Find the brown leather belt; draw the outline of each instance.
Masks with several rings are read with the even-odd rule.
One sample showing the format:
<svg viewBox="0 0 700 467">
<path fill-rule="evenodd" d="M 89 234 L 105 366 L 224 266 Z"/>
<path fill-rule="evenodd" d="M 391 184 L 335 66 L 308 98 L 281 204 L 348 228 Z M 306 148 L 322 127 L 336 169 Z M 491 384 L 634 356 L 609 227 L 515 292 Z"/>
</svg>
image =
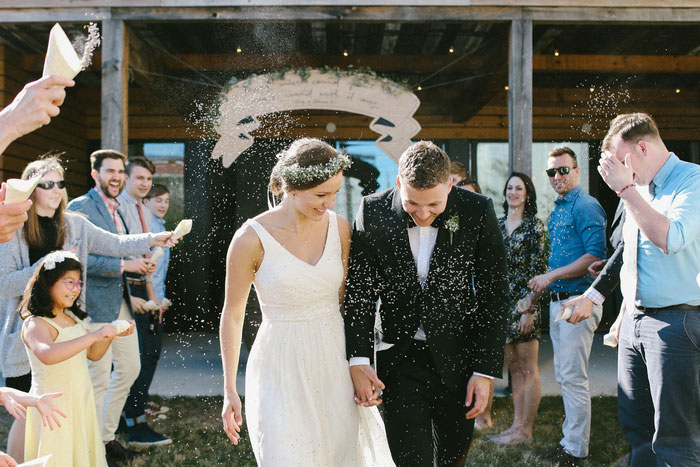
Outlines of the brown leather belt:
<svg viewBox="0 0 700 467">
<path fill-rule="evenodd" d="M 569 298 L 573 296 L 576 296 L 583 295 L 583 292 L 552 292 L 551 295 L 551 301 L 561 301 Z"/>
</svg>

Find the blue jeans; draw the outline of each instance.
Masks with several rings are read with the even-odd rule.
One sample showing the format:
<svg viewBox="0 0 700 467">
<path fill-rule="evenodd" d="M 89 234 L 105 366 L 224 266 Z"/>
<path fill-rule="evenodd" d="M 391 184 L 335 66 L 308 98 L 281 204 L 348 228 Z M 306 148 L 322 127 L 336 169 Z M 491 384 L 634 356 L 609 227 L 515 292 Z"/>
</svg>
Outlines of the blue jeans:
<svg viewBox="0 0 700 467">
<path fill-rule="evenodd" d="M 633 315 L 625 314 L 620 331 L 620 344 L 618 356 L 618 405 L 620 424 L 631 445 L 630 466 L 700 466 L 700 312 L 696 310 L 666 310 L 645 314 L 636 309 Z"/>
<path fill-rule="evenodd" d="M 151 312 L 145 313 L 134 313 L 134 317 L 137 331 L 141 365 L 140 373 L 131 388 L 124 409 L 126 418 L 133 419 L 145 414 L 145 405 L 149 399 L 148 393 L 161 354 L 163 335 L 162 325 L 155 326 L 155 334 L 150 328 Z M 131 285 L 131 295 L 148 300 L 145 290 L 145 286 L 137 286 Z"/>
</svg>

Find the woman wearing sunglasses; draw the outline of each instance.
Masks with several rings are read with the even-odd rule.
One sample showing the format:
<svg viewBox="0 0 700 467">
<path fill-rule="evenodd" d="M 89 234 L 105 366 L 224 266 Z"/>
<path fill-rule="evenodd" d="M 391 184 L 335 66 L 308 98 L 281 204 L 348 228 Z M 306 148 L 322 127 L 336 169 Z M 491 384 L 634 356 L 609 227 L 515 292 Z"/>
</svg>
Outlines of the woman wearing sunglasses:
<svg viewBox="0 0 700 467">
<path fill-rule="evenodd" d="M 0 370 L 6 379 L 6 386 L 28 392 L 31 386 L 30 364 L 20 336 L 22 322 L 16 310 L 24 290 L 40 261 L 50 252 L 56 250 L 72 250 L 83 264 L 88 264 L 88 254 L 118 257 L 147 254 L 152 246 L 170 247 L 175 243 L 170 240 L 171 232 L 119 236 L 105 231 L 95 226 L 82 215 L 66 211 L 67 197 L 65 187 L 64 170 L 56 156 L 42 158 L 30 163 L 23 172 L 22 179 L 41 177 L 39 184 L 30 197 L 33 203 L 28 213 L 28 220 L 9 242 L 0 245 L 0 336 Z M 16 421 L 11 429 L 8 441 L 8 453 L 18 461 L 23 457 L 24 423 Z M 85 310 L 84 293 L 80 297 L 79 307 Z M 84 267 L 82 281 L 86 280 Z"/>
</svg>

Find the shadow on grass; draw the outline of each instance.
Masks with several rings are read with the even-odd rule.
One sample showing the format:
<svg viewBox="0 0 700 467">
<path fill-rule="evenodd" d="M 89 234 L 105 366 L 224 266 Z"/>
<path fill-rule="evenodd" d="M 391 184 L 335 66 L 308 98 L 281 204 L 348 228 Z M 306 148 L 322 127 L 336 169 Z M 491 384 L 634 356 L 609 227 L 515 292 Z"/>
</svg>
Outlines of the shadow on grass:
<svg viewBox="0 0 700 467">
<path fill-rule="evenodd" d="M 155 400 L 170 407 L 168 419 L 152 423 L 153 428 L 173 439 L 173 445 L 152 448 L 145 451 L 144 455 L 128 464 L 132 467 L 153 466 L 232 466 L 239 467 L 256 466 L 255 460 L 244 425 L 242 442 L 235 446 L 229 442 L 222 429 L 220 416 L 222 397 L 177 397 L 166 399 L 154 397 Z M 494 427 L 484 433 L 476 434 L 466 465 L 471 467 L 494 466 L 507 466 L 548 467 L 553 465 L 537 458 L 532 451 L 554 447 L 561 438 L 561 425 L 564 419 L 562 398 L 549 396 L 542 399 L 535 426 L 533 442 L 525 446 L 504 447 L 495 445 L 487 440 L 487 436 L 505 430 L 513 420 L 512 399 L 498 398 L 494 401 Z M 628 449 L 626 440 L 620 430 L 617 412 L 617 400 L 613 397 L 595 397 L 592 402 L 592 431 L 589 457 L 582 463 L 581 467 L 592 467 L 620 465 Z M 11 418 L 5 414 L 0 419 L 0 446 L 4 448 Z"/>
</svg>

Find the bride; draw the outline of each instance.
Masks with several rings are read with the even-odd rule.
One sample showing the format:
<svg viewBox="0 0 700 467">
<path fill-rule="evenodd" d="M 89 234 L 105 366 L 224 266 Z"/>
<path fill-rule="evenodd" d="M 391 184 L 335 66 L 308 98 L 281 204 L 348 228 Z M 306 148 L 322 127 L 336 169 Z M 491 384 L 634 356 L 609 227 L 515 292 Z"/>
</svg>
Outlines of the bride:
<svg viewBox="0 0 700 467">
<path fill-rule="evenodd" d="M 331 211 L 342 182 L 342 171 L 350 166 L 350 158 L 318 139 L 299 139 L 279 155 L 270 180 L 270 190 L 283 198 L 279 205 L 246 222 L 234 235 L 228 250 L 225 299 L 220 325 L 220 337 L 225 386 L 222 415 L 224 431 L 236 446 L 241 439 L 242 404 L 235 388 L 246 301 L 253 282 L 262 308 L 263 319 L 247 363 L 245 387 L 245 410 L 249 436 L 258 464 L 262 466 L 297 465 L 340 466 L 393 466 L 382 422 L 376 407 L 362 407 L 353 402 L 353 388 L 345 353 L 345 341 L 341 308 L 351 235 L 349 222 Z M 381 402 L 375 397 L 371 405 Z"/>
</svg>

